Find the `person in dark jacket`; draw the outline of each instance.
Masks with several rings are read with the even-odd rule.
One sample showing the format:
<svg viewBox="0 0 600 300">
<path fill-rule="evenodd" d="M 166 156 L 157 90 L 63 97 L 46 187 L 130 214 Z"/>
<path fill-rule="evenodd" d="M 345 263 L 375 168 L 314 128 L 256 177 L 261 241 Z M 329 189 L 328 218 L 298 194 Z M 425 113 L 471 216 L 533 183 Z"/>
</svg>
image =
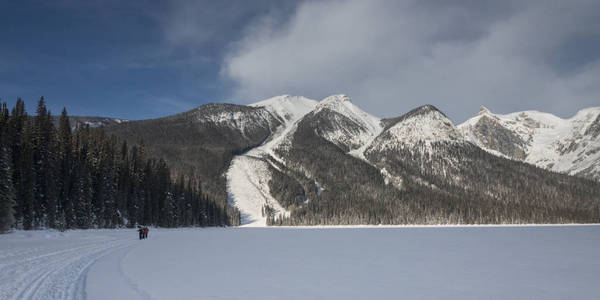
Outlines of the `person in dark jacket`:
<svg viewBox="0 0 600 300">
<path fill-rule="evenodd" d="M 140 240 L 144 238 L 144 231 L 142 227 L 140 226 L 138 226 L 138 230 L 137 230 L 139 234 L 139 238 Z"/>
</svg>

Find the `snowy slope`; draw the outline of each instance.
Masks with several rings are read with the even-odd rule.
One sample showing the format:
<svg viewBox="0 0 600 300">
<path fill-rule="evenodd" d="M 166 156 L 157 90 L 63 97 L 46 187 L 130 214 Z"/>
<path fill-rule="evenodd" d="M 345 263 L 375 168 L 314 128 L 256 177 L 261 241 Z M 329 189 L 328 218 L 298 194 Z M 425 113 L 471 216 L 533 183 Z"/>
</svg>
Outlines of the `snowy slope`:
<svg viewBox="0 0 600 300">
<path fill-rule="evenodd" d="M 263 107 L 283 123 L 288 123 L 296 121 L 309 112 L 316 106 L 318 102 L 314 100 L 299 96 L 281 95 L 283 96 L 278 96 L 265 100 L 248 105 L 254 107 Z"/>
<path fill-rule="evenodd" d="M 274 210 L 276 216 L 282 214 L 286 216 L 289 214 L 271 195 L 268 183 L 271 178 L 271 173 L 268 168 L 268 162 L 261 158 L 245 154 L 234 158 L 227 174 L 227 182 L 229 202 L 240 210 L 241 214 L 241 226 L 266 226 L 266 215 L 263 215 L 263 207 L 267 205 Z"/>
<path fill-rule="evenodd" d="M 253 107 L 263 107 L 282 123 L 265 143 L 260 146 L 250 150 L 247 155 L 262 157 L 269 156 L 275 159 L 280 160 L 273 150 L 282 144 L 289 140 L 295 129 L 297 122 L 310 112 L 317 106 L 318 102 L 304 97 L 284 95 L 275 97 L 249 105 Z"/>
<path fill-rule="evenodd" d="M 463 137 L 453 124 L 451 120 L 433 106 L 429 105 L 425 105 L 415 109 L 400 118 L 375 139 L 368 147 L 369 151 L 384 151 L 389 149 L 411 147 L 415 146 L 418 142 L 426 145 L 430 145 L 431 143 L 444 141 L 453 142 L 463 141 Z"/>
<path fill-rule="evenodd" d="M 271 174 L 267 157 L 286 164 L 276 153 L 275 148 L 289 146 L 299 122 L 309 117 L 308 123 L 316 126 L 320 136 L 338 145 L 348 147 L 350 154 L 363 158 L 362 153 L 364 149 L 383 129 L 378 118 L 372 116 L 356 106 L 351 102 L 350 98 L 344 95 L 334 95 L 326 98 L 320 102 L 302 97 L 283 95 L 255 103 L 249 106 L 264 108 L 284 124 L 277 128 L 270 138 L 258 147 L 252 149 L 242 155 L 235 157 L 227 173 L 228 183 L 227 187 L 230 203 L 237 207 L 242 212 L 242 224 L 246 226 L 264 226 L 266 219 L 262 214 L 263 205 L 268 205 L 275 210 L 276 215 L 289 213 L 270 195 L 268 184 Z"/>
<path fill-rule="evenodd" d="M 524 161 L 553 171 L 600 180 L 600 107 L 583 109 L 570 119 L 562 119 L 551 114 L 534 111 L 518 112 L 504 115 L 491 113 L 488 109 L 482 108 L 478 115 L 458 126 L 459 130 L 464 134 L 466 138 L 481 147 L 495 154 Z"/>
<path fill-rule="evenodd" d="M 385 179 L 386 183 L 392 183 L 396 188 L 403 189 L 404 176 L 409 174 L 399 174 L 394 162 L 400 157 L 400 153 L 411 153 L 412 159 L 416 156 L 424 156 L 426 161 L 435 155 L 432 144 L 444 142 L 453 145 L 460 143 L 465 143 L 463 136 L 446 116 L 432 105 L 425 105 L 412 110 L 401 117 L 386 120 L 385 130 L 364 148 L 363 156 L 373 165 L 378 168 Z M 450 165 L 458 165 L 457 158 L 450 155 L 444 155 L 443 159 Z M 425 165 L 421 165 L 419 169 L 427 169 L 432 167 L 432 162 Z M 446 170 L 443 166 L 440 170 Z M 421 182 L 421 179 L 416 179 Z"/>
<path fill-rule="evenodd" d="M 264 158 L 269 157 L 278 159 L 273 150 L 284 141 L 285 137 L 293 130 L 295 123 L 316 106 L 317 102 L 308 98 L 283 95 L 249 105 L 257 108 L 262 107 L 281 122 L 269 139 L 259 146 L 250 150 L 244 154 L 234 157 L 227 173 L 227 191 L 230 203 L 241 211 L 242 219 L 242 226 L 266 226 L 266 218 L 263 214 L 263 207 L 267 205 L 274 210 L 275 216 L 290 214 L 271 196 L 268 184 L 272 174 L 269 168 L 269 162 Z"/>
<path fill-rule="evenodd" d="M 230 203 L 241 209 L 244 226 L 264 226 L 266 218 L 262 213 L 265 204 L 274 209 L 276 215 L 289 214 L 270 193 L 269 185 L 273 169 L 288 168 L 312 178 L 303 165 L 287 165 L 285 155 L 298 141 L 294 141 L 297 133 L 316 140 L 303 140 L 304 144 L 317 143 L 323 138 L 335 144 L 346 153 L 366 161 L 380 171 L 386 182 L 402 189 L 407 178 L 429 186 L 418 174 L 422 173 L 446 178 L 459 186 L 464 183 L 462 164 L 466 158 L 459 156 L 476 148 L 473 143 L 496 155 L 519 159 L 556 171 L 582 175 L 587 173 L 600 178 L 600 107 L 583 110 L 571 119 L 564 120 L 549 114 L 529 111 L 505 115 L 494 115 L 485 108 L 474 118 L 457 127 L 446 115 L 431 105 L 419 107 L 398 118 L 382 120 L 367 113 L 353 104 L 350 98 L 344 95 L 333 95 L 318 102 L 306 98 L 283 95 L 249 105 L 256 108 L 262 108 L 281 124 L 264 143 L 242 155 L 235 157 L 227 173 L 227 189 Z M 413 161 L 421 161 L 420 165 L 413 165 Z M 279 162 L 275 166 L 273 160 Z"/>
</svg>

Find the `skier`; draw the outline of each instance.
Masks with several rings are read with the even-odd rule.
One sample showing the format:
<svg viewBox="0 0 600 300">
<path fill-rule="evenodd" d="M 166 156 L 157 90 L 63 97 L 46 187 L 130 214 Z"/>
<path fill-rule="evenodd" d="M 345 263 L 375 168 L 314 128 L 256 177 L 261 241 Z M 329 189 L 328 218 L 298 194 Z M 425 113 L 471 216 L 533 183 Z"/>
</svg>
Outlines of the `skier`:
<svg viewBox="0 0 600 300">
<path fill-rule="evenodd" d="M 139 234 L 139 238 L 140 240 L 144 238 L 144 231 L 142 227 L 138 225 L 138 230 L 137 230 Z"/>
<path fill-rule="evenodd" d="M 145 239 L 146 238 L 148 237 L 148 233 L 149 231 L 148 227 L 144 227 L 143 230 L 143 234 Z"/>
</svg>

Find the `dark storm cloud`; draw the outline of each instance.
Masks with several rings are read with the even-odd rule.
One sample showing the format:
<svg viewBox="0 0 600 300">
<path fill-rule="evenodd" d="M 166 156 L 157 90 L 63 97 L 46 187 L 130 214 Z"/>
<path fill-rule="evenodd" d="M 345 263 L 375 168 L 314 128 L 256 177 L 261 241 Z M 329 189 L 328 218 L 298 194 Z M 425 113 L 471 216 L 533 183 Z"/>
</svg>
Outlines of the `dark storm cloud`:
<svg viewBox="0 0 600 300">
<path fill-rule="evenodd" d="M 536 109 L 568 117 L 580 108 L 600 105 L 600 16 L 600 1 L 372 1 L 352 0 L 347 1 L 309 1 L 301 4 L 286 24 L 274 24 L 269 17 L 255 22 L 225 60 L 221 73 L 236 83 L 234 98 L 239 101 L 264 98 L 283 93 L 304 95 L 319 99 L 334 93 L 348 93 L 358 105 L 379 116 L 399 115 L 417 106 L 430 103 L 438 106 L 459 122 L 474 114 L 482 104 L 497 112 Z"/>
</svg>

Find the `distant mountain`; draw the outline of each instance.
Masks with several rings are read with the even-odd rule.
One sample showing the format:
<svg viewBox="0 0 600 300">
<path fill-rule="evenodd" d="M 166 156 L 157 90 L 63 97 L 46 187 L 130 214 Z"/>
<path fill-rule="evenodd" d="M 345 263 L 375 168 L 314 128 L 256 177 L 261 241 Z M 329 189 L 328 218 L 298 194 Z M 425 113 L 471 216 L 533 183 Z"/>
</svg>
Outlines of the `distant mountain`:
<svg viewBox="0 0 600 300">
<path fill-rule="evenodd" d="M 585 179 L 552 172 L 521 162 L 531 155 L 534 143 L 540 128 L 558 128 L 558 122 L 542 123 L 543 118 L 523 117 L 503 124 L 486 112 L 458 127 L 434 106 L 425 105 L 396 118 L 380 119 L 370 115 L 352 103 L 349 97 L 342 95 L 330 96 L 319 102 L 302 97 L 283 95 L 245 106 L 228 104 L 209 104 L 181 114 L 161 119 L 129 122 L 110 126 L 105 129 L 133 143 L 143 139 L 149 155 L 165 158 L 169 164 L 182 172 L 199 177 L 205 191 L 240 209 L 242 224 L 259 226 L 267 224 L 363 224 L 530 223 L 600 222 L 600 183 Z M 558 148 L 567 156 L 571 153 L 584 153 L 585 159 L 572 159 L 573 164 L 584 161 L 596 166 L 599 160 L 591 147 L 600 131 L 593 109 L 573 122 L 568 132 L 574 132 L 568 143 Z"/>
<path fill-rule="evenodd" d="M 465 135 L 466 139 L 472 142 L 491 153 L 509 158 L 526 162 L 553 171 L 583 177 L 600 181 L 600 107 L 590 108 L 579 111 L 576 115 L 569 119 L 562 119 L 551 114 L 534 111 L 517 112 L 505 115 L 493 114 L 483 106 L 477 115 L 457 127 Z"/>
<path fill-rule="evenodd" d="M 99 117 L 79 116 L 69 116 L 69 119 L 72 129 L 79 127 L 83 127 L 88 126 L 91 128 L 95 128 L 103 126 L 106 126 L 128 122 L 128 120 L 116 118 Z M 54 116 L 53 119 L 55 126 L 58 126 L 58 123 L 60 116 Z"/>
<path fill-rule="evenodd" d="M 491 155 L 466 139 L 463 135 L 442 112 L 430 105 L 423 106 L 397 118 L 380 120 L 366 113 L 354 105 L 347 96 L 338 95 L 324 99 L 310 112 L 297 121 L 275 149 L 273 157 L 262 157 L 276 169 L 264 180 L 256 180 L 263 183 L 265 191 L 281 191 L 270 195 L 286 206 L 286 214 L 291 216 L 282 220 L 283 224 L 441 223 L 558 222 L 575 217 L 591 218 L 587 213 L 574 207 L 594 208 L 599 204 L 593 192 L 600 192 L 599 184 L 545 171 L 535 167 Z M 578 189 L 587 190 L 590 194 L 583 193 Z M 271 223 L 279 223 L 271 218 Z"/>
</svg>

